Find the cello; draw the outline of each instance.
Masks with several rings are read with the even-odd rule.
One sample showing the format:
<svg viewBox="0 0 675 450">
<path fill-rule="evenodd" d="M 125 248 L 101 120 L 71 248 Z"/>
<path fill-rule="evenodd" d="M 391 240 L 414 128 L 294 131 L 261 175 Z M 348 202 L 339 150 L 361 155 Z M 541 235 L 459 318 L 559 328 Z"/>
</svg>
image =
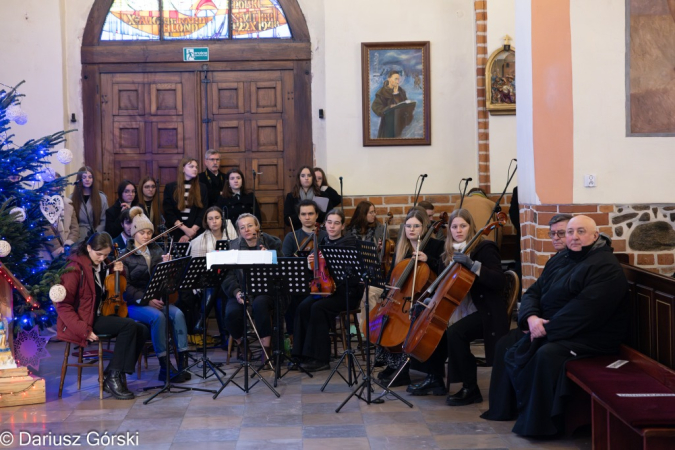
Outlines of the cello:
<svg viewBox="0 0 675 450">
<path fill-rule="evenodd" d="M 369 317 L 370 329 L 370 339 L 371 343 L 384 347 L 396 352 L 400 351 L 399 346 L 403 343 L 410 326 L 410 307 L 413 303 L 415 295 L 423 290 L 432 275 L 430 268 L 426 263 L 417 261 L 417 258 L 408 258 L 401 261 L 394 267 L 390 279 L 391 287 L 386 296 L 378 306 L 372 310 Z M 439 221 L 435 222 L 429 229 L 422 240 L 418 241 L 419 249 L 423 251 L 430 239 L 447 219 L 447 213 L 444 213 Z"/>
<path fill-rule="evenodd" d="M 422 362 L 426 361 L 437 347 L 447 328 L 450 317 L 456 308 L 469 291 L 475 279 L 476 275 L 462 265 L 452 261 L 431 285 L 426 290 L 418 300 L 418 304 L 424 306 L 412 323 L 407 336 L 403 345 L 403 351 L 413 357 Z M 497 216 L 497 221 L 488 224 L 474 236 L 461 253 L 469 254 L 482 236 L 486 236 L 499 226 L 503 226 L 507 221 L 506 213 L 500 212 Z"/>
<path fill-rule="evenodd" d="M 106 316 L 117 316 L 123 318 L 128 317 L 128 311 L 126 302 L 122 299 L 122 294 L 126 289 L 126 278 L 117 271 L 114 271 L 114 274 L 107 275 L 105 279 L 106 298 L 101 302 L 101 315 Z M 116 260 L 119 256 L 119 248 L 117 242 L 114 245 L 114 257 Z"/>
</svg>

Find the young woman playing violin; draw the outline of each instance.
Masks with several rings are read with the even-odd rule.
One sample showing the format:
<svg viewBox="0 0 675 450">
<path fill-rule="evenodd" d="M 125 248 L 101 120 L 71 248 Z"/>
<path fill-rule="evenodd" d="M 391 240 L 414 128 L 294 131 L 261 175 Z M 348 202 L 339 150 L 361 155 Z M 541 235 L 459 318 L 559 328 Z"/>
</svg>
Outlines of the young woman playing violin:
<svg viewBox="0 0 675 450">
<path fill-rule="evenodd" d="M 395 278 L 409 262 L 410 258 L 417 257 L 418 261 L 427 264 L 433 273 L 438 274 L 443 268 L 441 257 L 443 250 L 443 243 L 432 238 L 429 239 L 425 247 L 417 251 L 418 245 L 428 231 L 430 222 L 426 212 L 420 208 L 412 208 L 407 215 L 404 226 L 404 234 L 400 235 L 396 247 L 393 259 L 394 263 L 390 275 L 388 273 L 389 285 L 393 285 L 397 282 Z M 378 378 L 391 387 L 401 386 L 410 384 L 409 367 L 405 367 L 392 383 L 391 378 L 398 370 L 404 359 L 402 353 L 392 353 L 380 347 L 376 359 L 379 364 L 384 363 L 387 367 L 378 374 Z M 413 273 L 407 276 L 413 278 Z"/>
<path fill-rule="evenodd" d="M 169 253 L 164 255 L 160 246 L 155 242 L 136 250 L 151 240 L 154 230 L 153 224 L 143 213 L 141 207 L 133 207 L 130 212 L 132 223 L 131 233 L 132 239 L 127 242 L 127 252 L 134 253 L 123 260 L 127 276 L 127 288 L 124 294 L 124 298 L 127 303 L 129 317 L 149 326 L 151 331 L 151 339 L 160 364 L 159 380 L 164 381 L 168 369 L 172 381 L 178 383 L 192 379 L 188 371 L 177 376 L 177 371 L 173 365 L 166 366 L 165 356 L 167 351 L 166 332 L 167 325 L 164 312 L 164 303 L 162 299 L 154 299 L 142 301 L 151 275 L 157 264 L 171 260 Z M 178 367 L 180 371 L 188 365 L 188 356 L 187 327 L 184 314 L 180 309 L 173 305 L 169 305 L 169 314 L 172 325 L 174 342 L 178 351 Z"/>
<path fill-rule="evenodd" d="M 338 284 L 333 294 L 317 298 L 311 295 L 303 300 L 298 306 L 295 313 L 294 337 L 292 354 L 303 361 L 302 366 L 306 371 L 311 372 L 329 369 L 330 351 L 330 342 L 329 333 L 332 323 L 340 312 L 345 310 L 345 284 Z M 339 209 L 333 209 L 327 213 L 325 225 L 327 235 L 318 242 L 320 248 L 329 247 L 356 248 L 356 240 L 353 236 L 342 237 L 345 219 L 344 213 Z M 358 279 L 349 281 L 349 310 L 357 308 L 363 294 L 364 287 Z M 314 254 L 309 254 L 308 259 L 309 264 L 316 264 Z"/>
<path fill-rule="evenodd" d="M 113 355 L 105 371 L 104 390 L 112 394 L 115 399 L 129 400 L 134 398 L 134 394 L 127 389 L 126 375 L 134 372 L 136 363 L 144 345 L 146 328 L 132 319 L 115 316 L 103 316 L 100 311 L 103 299 L 106 293 L 104 279 L 106 278 L 107 266 L 103 262 L 112 249 L 112 239 L 108 233 L 94 233 L 86 242 L 79 246 L 77 252 L 68 258 L 68 269 L 61 277 L 61 282 L 67 291 L 64 301 L 54 303 L 58 315 L 57 324 L 57 337 L 62 340 L 86 347 L 88 341 L 93 342 L 98 340 L 98 334 L 109 334 L 116 338 Z M 123 272 L 123 264 L 119 262 L 113 266 L 113 271 Z"/>
<path fill-rule="evenodd" d="M 245 315 L 244 294 L 242 288 L 244 279 L 242 270 L 230 270 L 222 284 L 222 288 L 228 298 L 225 310 L 224 326 L 239 346 L 243 337 L 244 313 Z M 281 241 L 276 237 L 262 232 L 257 218 L 251 214 L 245 213 L 240 216 L 237 221 L 237 228 L 239 232 L 239 238 L 230 241 L 230 250 L 276 250 L 278 255 L 282 257 L 281 248 Z M 263 360 L 270 355 L 270 339 L 272 334 L 271 315 L 274 305 L 273 296 L 265 294 L 254 296 L 251 302 L 254 322 L 258 333 L 261 339 L 261 345 L 266 349 L 261 356 Z"/>
<path fill-rule="evenodd" d="M 460 303 L 451 316 L 446 334 L 447 339 L 442 339 L 432 356 L 419 366 L 426 369 L 428 376 L 422 383 L 408 387 L 413 395 L 444 395 L 446 391 L 443 379 L 445 358 L 448 358 L 448 376 L 451 383 L 462 383 L 462 388 L 456 393 L 447 397 L 446 403 L 451 406 L 458 406 L 481 402 L 482 398 L 477 382 L 477 370 L 476 361 L 470 349 L 470 343 L 477 339 L 484 338 L 487 364 L 491 367 L 496 341 L 508 331 L 508 322 L 506 314 L 506 302 L 502 294 L 505 280 L 501 266 L 501 259 L 497 245 L 492 241 L 482 237 L 469 255 L 462 253 L 467 244 L 477 232 L 473 218 L 467 210 L 460 209 L 453 212 L 449 217 L 450 228 L 443 258 L 445 265 L 453 262 L 460 264 L 475 274 L 476 278 L 469 292 Z"/>
</svg>

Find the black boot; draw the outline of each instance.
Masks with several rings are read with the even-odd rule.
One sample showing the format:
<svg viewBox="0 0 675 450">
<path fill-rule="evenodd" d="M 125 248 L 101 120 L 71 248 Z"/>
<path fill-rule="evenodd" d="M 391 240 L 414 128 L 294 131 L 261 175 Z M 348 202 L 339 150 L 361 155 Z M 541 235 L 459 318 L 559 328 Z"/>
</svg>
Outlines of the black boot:
<svg viewBox="0 0 675 450">
<path fill-rule="evenodd" d="M 181 376 L 183 377 L 185 381 L 190 380 L 191 378 L 191 373 L 187 370 L 183 372 L 182 371 L 189 366 L 188 351 L 178 352 L 178 370 L 182 372 Z"/>
<path fill-rule="evenodd" d="M 447 391 L 444 382 L 443 378 L 433 374 L 429 374 L 421 384 L 415 385 L 412 389 L 410 393 L 415 396 L 422 396 L 426 395 L 431 394 L 438 396 L 447 394 Z"/>
<path fill-rule="evenodd" d="M 456 393 L 447 397 L 446 400 L 446 404 L 450 406 L 462 406 L 482 402 L 483 400 L 479 387 L 475 384 L 468 384 L 464 383 L 462 389 Z"/>
<path fill-rule="evenodd" d="M 121 377 L 120 371 L 113 370 L 109 372 L 104 381 L 104 391 L 105 391 L 113 395 L 114 398 L 121 400 L 130 400 L 135 398 L 134 394 L 126 389 L 122 382 Z"/>
<path fill-rule="evenodd" d="M 181 383 L 186 381 L 182 374 L 178 375 L 178 370 L 169 361 L 169 371 L 170 381 L 176 383 Z M 163 357 L 158 357 L 160 364 L 160 370 L 158 376 L 159 381 L 166 381 L 166 372 L 167 370 L 165 356 L 161 356 Z"/>
</svg>

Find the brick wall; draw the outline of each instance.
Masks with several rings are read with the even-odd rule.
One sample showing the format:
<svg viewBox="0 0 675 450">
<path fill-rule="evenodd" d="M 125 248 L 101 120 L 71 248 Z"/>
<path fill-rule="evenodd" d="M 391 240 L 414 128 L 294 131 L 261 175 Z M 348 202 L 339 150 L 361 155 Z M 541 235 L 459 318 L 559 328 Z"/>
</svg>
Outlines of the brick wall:
<svg viewBox="0 0 675 450">
<path fill-rule="evenodd" d="M 671 205 L 636 205 L 632 206 L 592 204 L 578 205 L 526 205 L 520 204 L 521 235 L 522 283 L 524 290 L 532 285 L 542 272 L 545 264 L 555 252 L 548 236 L 548 222 L 557 213 L 584 214 L 595 220 L 600 232 L 604 233 L 612 239 L 612 246 L 616 253 L 624 253 L 628 255 L 629 263 L 653 272 L 671 276 L 675 271 L 675 242 L 670 248 L 666 244 L 661 251 L 641 251 L 631 247 L 629 240 L 629 231 L 625 228 L 626 223 L 621 217 L 629 208 L 647 212 L 647 217 L 642 213 L 641 217 L 634 219 L 634 223 L 665 222 L 672 223 L 675 217 L 669 217 L 668 211 L 675 208 Z M 629 227 L 634 231 L 636 227 Z"/>
<path fill-rule="evenodd" d="M 405 218 L 407 212 L 413 205 L 414 195 L 397 195 L 395 196 L 345 196 L 344 201 L 344 208 L 347 221 L 352 216 L 358 203 L 365 200 L 371 202 L 375 205 L 379 219 L 383 220 L 389 211 L 393 214 L 392 224 L 397 225 L 401 224 Z M 430 194 L 428 195 L 420 195 L 419 201 L 425 200 L 430 202 L 434 205 L 435 218 L 438 218 L 439 213 L 446 212 L 451 213 L 454 209 L 454 205 L 460 201 L 460 194 Z M 503 212 L 508 214 L 511 198 L 511 194 L 506 194 L 502 200 L 501 205 Z M 504 234 L 515 234 L 515 230 L 510 222 L 504 228 Z M 491 194 L 487 197 L 496 202 L 499 198 L 499 194 Z"/>
<path fill-rule="evenodd" d="M 479 186 L 486 192 L 491 192 L 490 169 L 489 121 L 489 115 L 486 108 L 486 96 L 485 69 L 488 57 L 487 48 L 487 0 L 475 0 L 474 3 L 476 26 L 476 66 L 477 88 L 478 143 L 479 157 L 478 178 Z"/>
</svg>

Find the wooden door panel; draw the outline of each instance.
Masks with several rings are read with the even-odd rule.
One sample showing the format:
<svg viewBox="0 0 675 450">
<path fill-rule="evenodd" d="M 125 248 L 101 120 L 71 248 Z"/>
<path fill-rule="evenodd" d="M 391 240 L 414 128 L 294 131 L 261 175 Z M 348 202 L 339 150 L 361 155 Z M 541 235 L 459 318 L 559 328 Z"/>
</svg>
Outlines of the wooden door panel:
<svg viewBox="0 0 675 450">
<path fill-rule="evenodd" d="M 135 121 L 121 121 L 113 123 L 113 153 L 118 154 L 145 154 L 145 125 L 143 122 Z"/>
<path fill-rule="evenodd" d="M 275 195 L 256 195 L 256 197 L 260 206 L 262 218 L 262 227 L 265 232 L 276 235 L 282 239 L 283 239 L 283 199 Z"/>
<path fill-rule="evenodd" d="M 283 120 L 279 119 L 280 120 L 251 120 L 251 149 L 254 151 L 284 151 L 283 130 Z"/>
<path fill-rule="evenodd" d="M 245 112 L 244 91 L 244 82 L 237 82 L 221 83 L 215 82 L 211 84 L 210 99 L 212 106 L 212 114 L 216 115 L 223 114 L 241 114 Z"/>
<path fill-rule="evenodd" d="M 214 128 L 213 136 L 214 148 L 222 153 L 244 152 L 246 150 L 245 143 L 245 129 L 244 120 L 231 120 L 227 121 L 214 121 L 213 130 Z"/>
<path fill-rule="evenodd" d="M 183 122 L 156 122 L 152 124 L 152 153 L 163 154 L 184 154 L 184 149 Z"/>
<path fill-rule="evenodd" d="M 120 84 L 113 84 L 112 91 L 112 97 L 113 115 L 116 116 L 130 115 L 137 116 L 141 116 L 145 114 L 145 107 L 144 84 Z M 107 102 L 109 100 L 104 97 L 103 101 Z"/>
<path fill-rule="evenodd" d="M 256 191 L 280 190 L 283 191 L 284 184 L 283 173 L 283 158 L 275 158 L 255 159 L 252 159 L 252 167 L 258 174 L 256 180 Z"/>
<path fill-rule="evenodd" d="M 154 83 L 150 85 L 151 89 L 150 94 L 150 111 L 151 115 L 183 115 L 183 108 L 182 83 Z"/>
<path fill-rule="evenodd" d="M 151 165 L 148 161 L 128 160 L 119 160 L 115 162 L 115 166 L 114 185 L 116 186 L 123 180 L 128 180 L 137 185 L 142 177 L 146 175 L 150 169 Z"/>
<path fill-rule="evenodd" d="M 282 93 L 282 85 L 281 81 L 271 81 L 267 82 L 251 82 L 251 113 L 279 113 L 283 112 Z"/>
<path fill-rule="evenodd" d="M 239 168 L 243 173 L 246 170 L 245 163 L 242 167 L 242 162 L 245 162 L 241 159 L 235 158 L 221 158 L 220 169 L 223 173 L 227 173 L 231 169 L 235 168 Z"/>
</svg>

